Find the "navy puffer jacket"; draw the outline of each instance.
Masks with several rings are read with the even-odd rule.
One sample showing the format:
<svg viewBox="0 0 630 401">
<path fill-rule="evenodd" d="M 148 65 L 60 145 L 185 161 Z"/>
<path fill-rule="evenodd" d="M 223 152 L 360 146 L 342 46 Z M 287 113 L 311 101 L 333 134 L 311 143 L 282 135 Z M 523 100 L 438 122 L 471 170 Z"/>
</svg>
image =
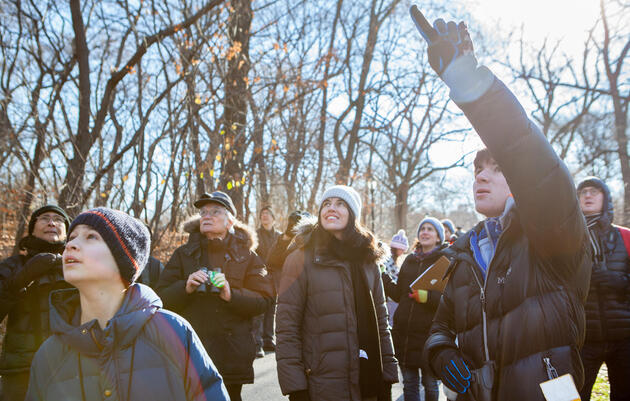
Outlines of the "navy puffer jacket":
<svg viewBox="0 0 630 401">
<path fill-rule="evenodd" d="M 590 288 L 585 309 L 587 322 L 586 331 L 586 342 L 601 342 L 625 340 L 630 338 L 630 287 L 617 291 L 609 289 L 602 289 L 593 283 Z M 588 177 L 579 184 L 578 188 L 592 186 L 600 188 L 604 194 L 604 209 L 601 216 L 595 226 L 591 228 L 597 235 L 602 248 L 603 258 L 602 266 L 597 266 L 593 262 L 593 269 L 600 268 L 623 273 L 630 277 L 630 267 L 628 253 L 619 229 L 612 224 L 613 218 L 613 203 L 609 188 L 601 179 L 594 177 Z"/>
<path fill-rule="evenodd" d="M 74 289 L 56 291 L 51 294 L 51 328 L 54 334 L 42 346 L 36 354 L 32 366 L 27 401 L 44 400 L 56 401 L 67 400 L 118 400 L 122 401 L 139 400 L 163 401 L 182 400 L 230 400 L 220 376 L 197 336 L 186 320 L 171 312 L 161 308 L 161 300 L 148 286 L 134 283 L 127 291 L 122 306 L 102 332 L 96 320 L 80 325 L 80 306 L 78 290 Z"/>
</svg>

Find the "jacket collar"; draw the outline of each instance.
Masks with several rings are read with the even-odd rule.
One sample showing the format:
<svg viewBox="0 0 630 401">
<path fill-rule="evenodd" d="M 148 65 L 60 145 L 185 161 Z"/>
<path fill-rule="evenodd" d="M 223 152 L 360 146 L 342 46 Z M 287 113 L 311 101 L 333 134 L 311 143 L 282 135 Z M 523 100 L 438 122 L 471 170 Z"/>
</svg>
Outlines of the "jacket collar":
<svg viewBox="0 0 630 401">
<path fill-rule="evenodd" d="M 79 293 L 76 288 L 53 291 L 50 298 L 51 305 L 50 316 L 51 331 L 58 336 L 62 342 L 88 355 L 94 355 L 104 352 L 111 352 L 114 347 L 123 348 L 130 346 L 134 341 L 145 325 L 162 306 L 162 302 L 151 288 L 142 284 L 135 283 L 127 290 L 121 307 L 103 330 L 102 343 L 97 345 L 91 334 L 93 330 L 99 330 L 98 323 L 95 319 L 82 325 L 77 322 L 80 314 L 80 306 Z"/>
</svg>

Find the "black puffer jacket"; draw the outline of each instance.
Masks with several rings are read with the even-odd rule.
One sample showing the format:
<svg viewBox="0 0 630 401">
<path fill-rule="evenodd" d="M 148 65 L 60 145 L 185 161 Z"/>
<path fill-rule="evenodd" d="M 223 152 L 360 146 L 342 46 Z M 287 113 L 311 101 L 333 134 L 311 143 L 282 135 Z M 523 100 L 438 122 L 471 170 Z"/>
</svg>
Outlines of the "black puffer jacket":
<svg viewBox="0 0 630 401">
<path fill-rule="evenodd" d="M 514 196 L 515 204 L 504 220 L 504 229 L 498 241 L 495 255 L 489 264 L 486 282 L 472 255 L 470 243 L 471 231 L 457 240 L 447 251 L 454 259 L 449 280 L 438 309 L 425 350 L 430 358 L 443 346 L 454 347 L 456 337 L 458 346 L 474 368 L 483 366 L 486 351 L 497 366 L 493 400 L 510 400 L 545 401 L 539 383 L 549 379 L 544 359 L 548 360 L 560 375 L 571 373 L 579 390 L 584 382 L 579 350 L 583 343 L 585 328 L 584 306 L 590 278 L 590 260 L 585 221 L 580 209 L 571 176 L 542 134 L 530 120 L 516 99 L 500 81 L 496 79 L 494 84 L 479 100 L 460 106 L 488 148 L 501 169 Z M 488 341 L 484 345 L 482 290 L 484 286 Z M 478 233 L 483 226 L 481 222 L 473 230 Z"/>
<path fill-rule="evenodd" d="M 282 233 L 274 228 L 273 226 L 271 230 L 267 230 L 260 226 L 256 231 L 259 243 L 255 250 L 257 255 L 259 255 L 263 261 L 266 261 L 273 246 L 277 239 L 282 236 Z"/>
<path fill-rule="evenodd" d="M 220 377 L 194 331 L 186 321 L 172 312 L 161 309 L 162 303 L 153 290 L 141 284 L 134 284 L 127 291 L 121 307 L 102 331 L 96 319 L 80 325 L 80 304 L 78 291 L 74 289 L 53 292 L 51 296 L 51 326 L 54 333 L 42 346 L 37 353 L 32 365 L 27 401 L 108 400 L 130 401 L 135 400 L 168 401 L 176 400 L 199 401 L 228 401 L 229 397 Z"/>
<path fill-rule="evenodd" d="M 68 288 L 72 286 L 64 281 L 61 267 L 53 268 L 26 288 L 14 288 L 11 282 L 15 275 L 31 257 L 35 256 L 38 252 L 32 249 L 27 249 L 27 255 L 18 255 L 10 257 L 0 262 L 0 321 L 8 315 L 7 327 L 0 358 L 0 375 L 13 373 L 28 372 L 34 355 L 38 348 L 51 334 L 49 326 L 49 293 L 56 289 Z"/>
<path fill-rule="evenodd" d="M 429 267 L 442 255 L 441 251 L 446 245 L 425 256 L 414 253 L 408 255 L 402 265 L 396 283 L 384 273 L 383 278 L 386 294 L 399 304 L 394 314 L 394 323 L 392 331 L 392 338 L 394 343 L 395 353 L 400 365 L 411 368 L 423 368 L 422 359 L 423 347 L 428 337 L 434 315 L 438 307 L 441 295 L 440 291 L 429 291 L 427 303 L 419 303 L 409 297 L 410 292 L 410 284 Z"/>
<path fill-rule="evenodd" d="M 186 224 L 185 228 L 190 234 L 188 243 L 176 249 L 161 275 L 157 290 L 167 308 L 179 313 L 191 323 L 226 383 L 231 384 L 253 383 L 254 377 L 253 364 L 256 349 L 252 333 L 252 317 L 262 314 L 273 301 L 273 285 L 262 261 L 253 251 L 255 244 L 255 235 L 243 225 L 235 226 L 234 234 L 228 234 L 225 240 L 226 246 L 224 255 L 215 255 L 225 260 L 222 269 L 230 285 L 232 297 L 230 302 L 225 302 L 215 294 L 194 292 L 188 295 L 185 290 L 186 281 L 189 275 L 208 263 L 202 260 L 202 247 L 207 246 L 207 241 L 199 231 L 199 220 L 195 219 Z"/>
<path fill-rule="evenodd" d="M 616 341 L 630 339 L 630 286 L 621 291 L 617 291 L 609 289 L 600 289 L 597 285 L 591 284 L 586 305 L 586 317 L 587 321 L 586 342 L 593 342 Z M 602 246 L 603 259 L 602 266 L 593 265 L 593 270 L 600 268 L 620 272 L 630 276 L 630 262 L 625 244 L 618 228 L 612 224 L 613 218 L 613 205 L 609 187 L 601 180 L 594 177 L 589 177 L 580 184 L 580 186 L 587 184 L 601 188 L 604 194 L 604 209 L 602 214 L 595 226 L 591 228 L 597 235 Z"/>
</svg>

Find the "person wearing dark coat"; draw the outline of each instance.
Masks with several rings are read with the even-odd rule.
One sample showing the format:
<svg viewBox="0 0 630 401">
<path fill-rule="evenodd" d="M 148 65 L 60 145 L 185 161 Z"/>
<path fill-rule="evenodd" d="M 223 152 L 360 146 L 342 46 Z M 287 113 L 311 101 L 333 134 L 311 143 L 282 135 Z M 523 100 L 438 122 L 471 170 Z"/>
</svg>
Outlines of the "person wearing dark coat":
<svg viewBox="0 0 630 401">
<path fill-rule="evenodd" d="M 386 294 L 399 304 L 394 315 L 392 335 L 396 357 L 398 359 L 403 378 L 403 392 L 405 401 L 420 401 L 420 382 L 422 381 L 425 401 L 437 401 L 439 397 L 439 390 L 437 381 L 422 359 L 422 351 L 430 330 L 432 321 L 440 301 L 441 293 L 437 291 L 411 290 L 410 285 L 414 281 L 432 265 L 436 262 L 441 255 L 441 251 L 446 247 L 444 230 L 440 221 L 432 217 L 425 217 L 419 224 L 414 252 L 407 256 L 399 271 L 397 281 L 393 280 L 386 272 L 382 275 Z"/>
<path fill-rule="evenodd" d="M 47 205 L 34 211 L 30 218 L 28 226 L 28 235 L 19 241 L 20 254 L 12 256 L 0 262 L 0 322 L 8 315 L 6 331 L 4 336 L 0 361 L 1 390 L 0 399 L 4 401 L 23 400 L 27 391 L 31 361 L 40 345 L 50 336 L 48 299 L 51 290 L 72 287 L 63 280 L 61 258 L 70 221 L 65 211 L 56 205 Z"/>
<path fill-rule="evenodd" d="M 191 323 L 222 376 L 232 400 L 241 400 L 240 392 L 243 384 L 254 382 L 253 360 L 255 359 L 256 347 L 252 333 L 252 319 L 263 312 L 273 301 L 274 294 L 272 282 L 261 259 L 253 250 L 256 246 L 255 234 L 234 218 L 235 209 L 228 195 L 219 191 L 205 194 L 194 204 L 199 210 L 199 217 L 188 222 L 184 228 L 190 235 L 188 242 L 175 250 L 160 278 L 157 291 L 167 307 L 179 313 Z"/>
<path fill-rule="evenodd" d="M 46 340 L 34 357 L 26 401 L 94 400 L 99 399 L 127 401 L 136 400 L 168 401 L 175 400 L 199 401 L 230 400 L 221 378 L 194 331 L 185 319 L 162 308 L 162 303 L 150 287 L 134 283 L 146 264 L 150 247 L 148 231 L 140 222 L 123 212 L 101 207 L 83 212 L 74 219 L 69 229 L 68 241 L 63 254 L 63 271 L 65 279 L 77 288 L 57 290 L 51 293 L 50 323 L 53 335 Z"/>
<path fill-rule="evenodd" d="M 157 283 L 158 285 L 160 275 L 164 269 L 164 265 L 156 258 L 150 255 L 146 266 L 142 273 L 138 278 L 137 282 L 143 284 L 147 285 L 153 289 L 157 288 Z"/>
<path fill-rule="evenodd" d="M 149 254 L 147 265 L 143 270 L 141 274 L 138 278 L 136 282 L 147 285 L 155 290 L 159 281 L 159 277 L 164 269 L 164 266 L 161 261 Z M 150 237 L 152 242 L 154 237 L 149 225 L 144 223 L 146 228 L 149 230 Z"/>
<path fill-rule="evenodd" d="M 591 271 L 586 225 L 580 209 L 571 175 L 542 133 L 529 118 L 513 94 L 486 67 L 478 66 L 466 26 L 438 19 L 432 27 L 420 19 L 416 8 L 414 13 L 424 37 L 428 42 L 428 58 L 431 66 L 450 89 L 450 97 L 460 107 L 488 149 L 477 152 L 474 164 L 473 192 L 476 210 L 487 218 L 443 251 L 453 260 L 447 272 L 449 278 L 438 308 L 424 352 L 433 373 L 448 387 L 460 393 L 457 400 L 510 400 L 545 401 L 541 383 L 569 374 L 575 384 L 575 397 L 584 380 L 579 351 L 583 343 L 585 330 L 584 307 Z"/>
<path fill-rule="evenodd" d="M 350 187 L 338 185 L 327 189 L 323 195 L 317 219 L 302 219 L 283 267 L 278 299 L 276 356 L 278 377 L 282 393 L 292 401 L 334 401 L 391 400 L 391 384 L 398 381 L 397 366 L 389 329 L 384 293 L 378 265 L 387 257 L 385 250 L 358 221 L 361 211 L 361 199 L 357 192 Z"/>
<path fill-rule="evenodd" d="M 266 351 L 274 352 L 275 348 L 274 327 L 276 305 L 275 302 L 261 315 L 257 316 L 254 320 L 254 333 L 257 345 L 257 357 L 264 357 Z M 275 228 L 275 216 L 271 206 L 264 206 L 261 210 L 259 216 L 261 225 L 256 231 L 259 243 L 256 249 L 256 253 L 265 262 L 274 244 L 283 234 Z"/>
<path fill-rule="evenodd" d="M 613 225 L 613 203 L 610 191 L 605 182 L 596 177 L 588 177 L 578 184 L 577 190 L 581 208 L 585 216 L 588 227 L 592 253 L 592 265 L 591 282 L 586 305 L 586 340 L 581 352 L 585 373 L 585 382 L 580 394 L 582 401 L 590 401 L 592 388 L 602 364 L 606 363 L 610 385 L 610 401 L 630 401 L 630 330 L 630 258 L 620 230 L 628 232 L 627 228 Z"/>
<path fill-rule="evenodd" d="M 286 228 L 283 234 L 276 239 L 268 254 L 266 262 L 267 268 L 273 280 L 276 291 L 278 291 L 281 277 L 282 269 L 285 260 L 288 255 L 288 248 L 295 235 L 295 229 L 302 218 L 311 217 L 310 213 L 302 211 L 294 211 L 289 215 Z"/>
</svg>

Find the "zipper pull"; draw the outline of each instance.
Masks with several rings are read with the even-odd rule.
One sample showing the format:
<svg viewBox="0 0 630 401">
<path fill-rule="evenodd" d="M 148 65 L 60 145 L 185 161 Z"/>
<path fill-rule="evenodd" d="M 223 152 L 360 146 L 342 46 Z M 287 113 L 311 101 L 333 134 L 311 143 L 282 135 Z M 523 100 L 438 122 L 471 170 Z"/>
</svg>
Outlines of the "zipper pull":
<svg viewBox="0 0 630 401">
<path fill-rule="evenodd" d="M 483 306 L 485 307 L 486 298 L 485 297 L 485 291 L 483 287 L 480 290 L 480 299 Z"/>
<path fill-rule="evenodd" d="M 557 378 L 558 378 L 558 374 L 555 368 L 551 365 L 550 358 L 548 357 L 544 357 L 543 360 L 546 366 L 546 368 L 549 381 L 550 380 Z"/>
</svg>

